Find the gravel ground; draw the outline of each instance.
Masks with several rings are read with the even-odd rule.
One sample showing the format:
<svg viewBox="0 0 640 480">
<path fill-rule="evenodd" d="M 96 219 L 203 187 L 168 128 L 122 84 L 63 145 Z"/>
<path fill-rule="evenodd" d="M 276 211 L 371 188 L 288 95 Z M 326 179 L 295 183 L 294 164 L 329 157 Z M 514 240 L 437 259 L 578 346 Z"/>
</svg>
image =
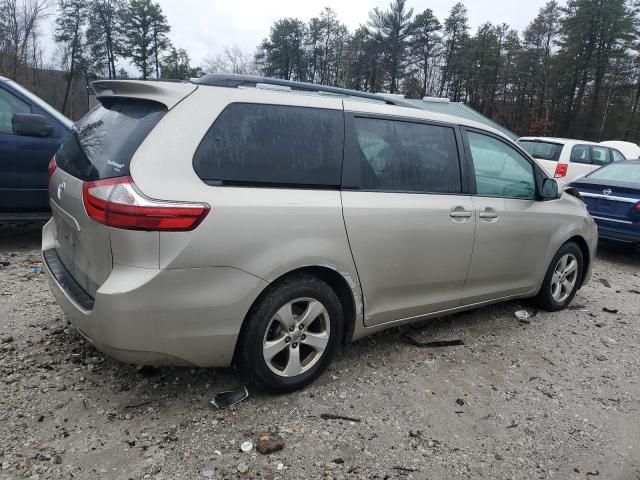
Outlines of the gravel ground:
<svg viewBox="0 0 640 480">
<path fill-rule="evenodd" d="M 537 312 L 521 302 L 512 302 L 389 331 L 344 347 L 330 370 L 320 380 L 300 393 L 275 397 L 251 390 L 249 400 L 221 412 L 208 403 L 216 392 L 237 386 L 241 380 L 234 370 L 168 368 L 140 370 L 117 362 L 92 349 L 67 323 L 48 290 L 38 257 L 39 229 L 35 228 L 1 228 L 0 246 L 0 276 L 0 478 L 151 479 L 246 478 L 313 479 L 317 478 L 412 479 L 640 479 L 640 360 L 637 355 L 640 338 L 640 254 L 632 249 L 601 245 L 592 281 L 579 292 L 570 310 L 558 313 Z M 284 439 L 285 449 L 268 455 L 241 452 L 239 446 L 263 433 Z M 423 341 L 437 339 L 463 339 L 464 347 L 420 348 L 409 340 Z M 519 322 L 513 314 L 524 306 L 533 315 L 529 323 Z M 353 420 L 322 418 L 327 413 L 344 416 Z"/>
</svg>

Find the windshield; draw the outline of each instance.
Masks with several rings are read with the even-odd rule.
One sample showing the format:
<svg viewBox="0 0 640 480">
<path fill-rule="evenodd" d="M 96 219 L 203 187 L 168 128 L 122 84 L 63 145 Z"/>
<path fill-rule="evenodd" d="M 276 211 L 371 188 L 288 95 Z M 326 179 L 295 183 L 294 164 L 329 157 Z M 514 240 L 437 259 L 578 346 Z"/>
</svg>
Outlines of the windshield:
<svg viewBox="0 0 640 480">
<path fill-rule="evenodd" d="M 616 181 L 617 182 L 636 183 L 640 183 L 640 163 L 615 163 L 597 170 L 587 177 L 591 179 Z"/>
<path fill-rule="evenodd" d="M 558 162 L 563 146 L 564 145 L 550 142 L 527 140 L 519 140 L 518 143 L 533 157 L 537 159 L 556 161 Z"/>
<path fill-rule="evenodd" d="M 14 89 L 37 105 L 48 113 L 65 126 L 70 129 L 73 124 L 73 122 L 58 111 L 39 97 L 23 87 L 13 81 L 9 80 L 7 83 Z"/>
</svg>

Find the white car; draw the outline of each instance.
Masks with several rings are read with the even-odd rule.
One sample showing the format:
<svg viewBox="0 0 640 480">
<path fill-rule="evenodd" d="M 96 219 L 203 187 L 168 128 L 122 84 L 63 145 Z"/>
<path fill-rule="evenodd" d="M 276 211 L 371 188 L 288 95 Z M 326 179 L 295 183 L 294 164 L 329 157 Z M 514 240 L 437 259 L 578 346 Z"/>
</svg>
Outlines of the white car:
<svg viewBox="0 0 640 480">
<path fill-rule="evenodd" d="M 599 144 L 604 146 L 609 147 L 616 150 L 620 152 L 629 160 L 640 159 L 640 146 L 634 143 L 626 141 L 604 141 Z"/>
<path fill-rule="evenodd" d="M 613 162 L 627 159 L 620 151 L 597 143 L 579 140 L 547 137 L 521 137 L 518 142 L 549 174 L 563 182 L 567 183 L 584 176 L 597 169 Z"/>
</svg>

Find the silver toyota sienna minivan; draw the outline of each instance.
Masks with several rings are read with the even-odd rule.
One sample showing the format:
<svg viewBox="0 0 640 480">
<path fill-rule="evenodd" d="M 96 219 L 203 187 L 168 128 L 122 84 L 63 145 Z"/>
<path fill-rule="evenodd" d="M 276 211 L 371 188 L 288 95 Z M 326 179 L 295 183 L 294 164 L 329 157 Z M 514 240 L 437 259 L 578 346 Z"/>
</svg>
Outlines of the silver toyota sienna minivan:
<svg viewBox="0 0 640 480">
<path fill-rule="evenodd" d="M 251 381 L 275 393 L 297 390 L 316 379 L 330 363 L 339 344 L 400 324 L 510 299 L 531 297 L 545 310 L 563 309 L 589 277 L 597 240 L 596 226 L 576 192 L 558 185 L 526 152 L 498 131 L 467 120 L 426 112 L 400 100 L 359 92 L 259 77 L 208 75 L 189 83 L 125 81 L 98 81 L 93 83 L 100 105 L 78 122 L 51 162 L 49 191 L 53 218 L 44 226 L 42 254 L 53 294 L 71 322 L 91 344 L 121 361 L 147 365 L 167 364 L 218 367 L 234 365 Z"/>
</svg>

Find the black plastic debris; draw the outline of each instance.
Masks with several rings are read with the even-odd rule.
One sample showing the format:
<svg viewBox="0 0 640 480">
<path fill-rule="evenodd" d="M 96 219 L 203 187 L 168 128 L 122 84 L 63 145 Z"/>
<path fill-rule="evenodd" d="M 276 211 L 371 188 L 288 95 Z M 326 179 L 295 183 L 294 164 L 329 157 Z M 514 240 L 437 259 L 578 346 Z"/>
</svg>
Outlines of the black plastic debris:
<svg viewBox="0 0 640 480">
<path fill-rule="evenodd" d="M 450 340 L 443 340 L 424 342 L 417 339 L 409 335 L 404 335 L 403 338 L 409 343 L 417 347 L 424 348 L 437 348 L 453 346 L 463 346 L 464 342 L 460 339 Z"/>
<path fill-rule="evenodd" d="M 465 404 L 464 400 L 460 398 L 456 399 L 455 403 L 460 406 L 464 406 Z"/>
<path fill-rule="evenodd" d="M 244 386 L 240 386 L 233 390 L 220 392 L 216 394 L 210 403 L 219 409 L 224 409 L 239 403 L 245 400 L 249 396 L 247 388 Z"/>
<path fill-rule="evenodd" d="M 568 310 L 576 311 L 574 310 L 586 310 L 586 306 L 581 304 L 579 304 L 569 305 Z"/>
<path fill-rule="evenodd" d="M 343 420 L 357 423 L 361 422 L 361 419 L 351 417 L 342 415 L 332 414 L 328 413 L 324 413 L 320 415 L 320 417 L 325 420 Z"/>
<path fill-rule="evenodd" d="M 603 312 L 614 314 L 616 314 L 620 311 L 617 309 L 609 308 L 607 307 L 602 308 Z"/>
</svg>

